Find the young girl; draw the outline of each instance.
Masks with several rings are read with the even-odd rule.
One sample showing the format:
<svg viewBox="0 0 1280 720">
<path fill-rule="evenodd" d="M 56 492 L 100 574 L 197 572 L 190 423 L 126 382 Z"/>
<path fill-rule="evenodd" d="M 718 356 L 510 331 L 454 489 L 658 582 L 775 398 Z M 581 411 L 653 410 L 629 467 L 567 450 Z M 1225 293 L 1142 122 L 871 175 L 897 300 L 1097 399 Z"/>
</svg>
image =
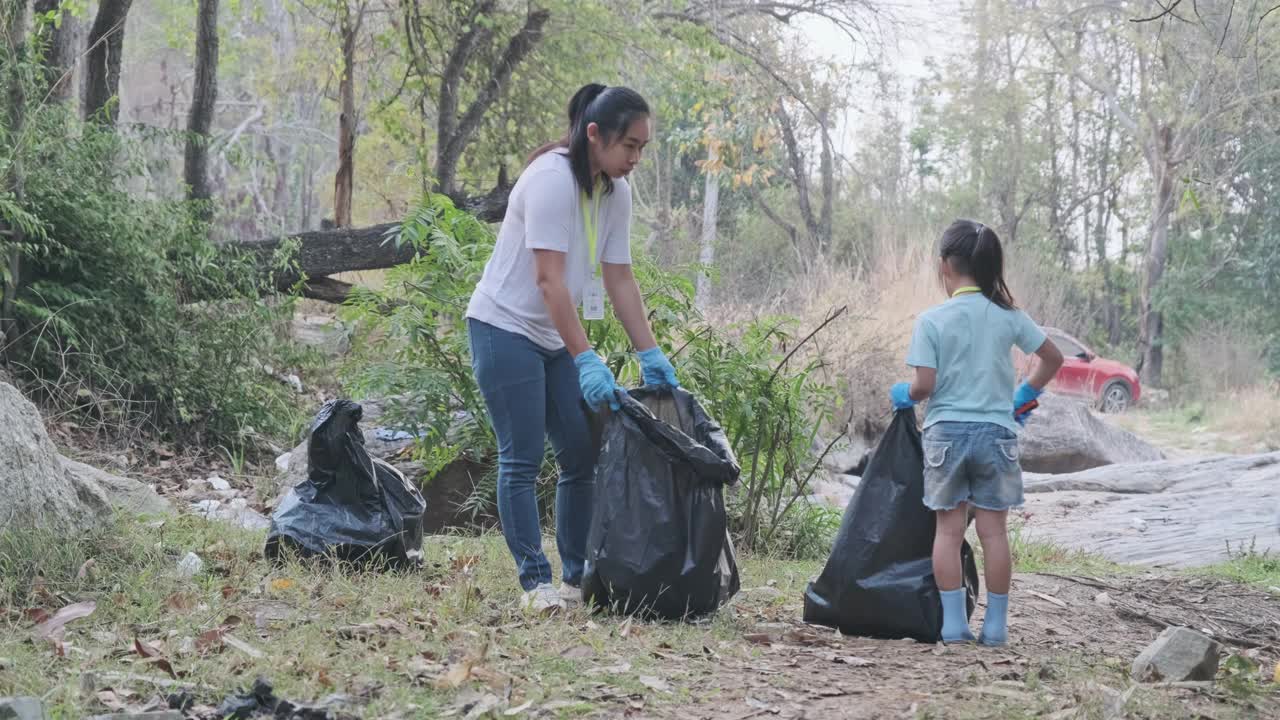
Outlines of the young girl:
<svg viewBox="0 0 1280 720">
<path fill-rule="evenodd" d="M 651 134 L 650 110 L 642 96 L 627 88 L 589 84 L 578 90 L 569 103 L 567 136 L 536 150 L 512 191 L 496 246 L 470 301 L 467 313 L 473 370 L 488 409 L 499 450 L 498 507 L 502 528 L 523 589 L 522 606 L 538 611 L 553 611 L 580 601 L 588 531 L 591 524 L 595 458 L 586 408 L 617 407 L 618 382 L 604 361 L 589 344 L 583 322 L 604 318 L 606 292 L 640 359 L 645 385 L 678 386 L 674 369 L 655 341 L 630 263 L 631 190 L 625 178 L 638 163 Z M 543 551 L 535 486 L 549 435 L 560 471 L 556 493 L 557 545 L 562 562 L 562 585 L 552 586 L 552 569 Z"/>
<path fill-rule="evenodd" d="M 940 246 L 940 274 L 949 300 L 921 314 L 916 322 L 906 364 L 915 368 L 915 382 L 895 384 L 890 393 L 895 409 L 908 409 L 929 398 L 924 434 L 924 502 L 937 516 L 932 561 L 943 605 L 943 642 L 974 641 L 967 622 L 960 551 L 967 524 L 967 505 L 974 506 L 978 534 L 982 546 L 988 595 L 986 615 L 979 642 L 994 646 L 1007 644 L 1007 614 L 1012 565 L 1006 525 L 1008 509 L 1024 503 L 1017 430 L 1031 411 L 1016 412 L 1039 395 L 1064 362 L 1061 353 L 1040 328 L 1016 306 L 1003 277 L 1003 253 L 997 234 L 983 223 L 957 219 L 942 235 Z M 1039 358 L 1034 374 L 1016 388 L 1011 352 L 1013 345 Z"/>
</svg>

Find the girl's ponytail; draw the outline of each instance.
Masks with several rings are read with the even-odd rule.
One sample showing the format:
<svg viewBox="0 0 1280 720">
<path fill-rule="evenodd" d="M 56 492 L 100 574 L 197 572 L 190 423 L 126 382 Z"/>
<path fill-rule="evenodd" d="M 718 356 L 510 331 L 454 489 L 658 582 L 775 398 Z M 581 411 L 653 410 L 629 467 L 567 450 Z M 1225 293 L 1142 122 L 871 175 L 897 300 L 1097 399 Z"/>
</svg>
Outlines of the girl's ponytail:
<svg viewBox="0 0 1280 720">
<path fill-rule="evenodd" d="M 951 262 L 957 272 L 973 277 L 984 296 L 1000 307 L 1011 310 L 1017 306 L 1004 278 L 1004 262 L 1001 242 L 993 229 L 980 222 L 961 219 L 952 223 L 943 234 L 940 245 L 940 254 L 943 260 Z"/>
</svg>

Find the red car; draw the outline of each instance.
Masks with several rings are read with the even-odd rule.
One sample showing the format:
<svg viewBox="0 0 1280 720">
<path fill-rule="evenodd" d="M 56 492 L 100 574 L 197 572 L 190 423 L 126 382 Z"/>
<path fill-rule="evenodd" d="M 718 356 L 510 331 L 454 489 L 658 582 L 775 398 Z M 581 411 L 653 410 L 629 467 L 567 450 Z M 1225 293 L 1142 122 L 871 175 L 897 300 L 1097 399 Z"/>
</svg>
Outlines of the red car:
<svg viewBox="0 0 1280 720">
<path fill-rule="evenodd" d="M 1137 372 L 1129 366 L 1113 360 L 1101 358 L 1083 343 L 1070 335 L 1054 328 L 1043 328 L 1051 341 L 1057 346 L 1064 356 L 1064 363 L 1048 387 L 1051 392 L 1088 398 L 1094 401 L 1103 413 L 1119 413 L 1136 404 L 1141 398 L 1141 387 Z"/>
</svg>

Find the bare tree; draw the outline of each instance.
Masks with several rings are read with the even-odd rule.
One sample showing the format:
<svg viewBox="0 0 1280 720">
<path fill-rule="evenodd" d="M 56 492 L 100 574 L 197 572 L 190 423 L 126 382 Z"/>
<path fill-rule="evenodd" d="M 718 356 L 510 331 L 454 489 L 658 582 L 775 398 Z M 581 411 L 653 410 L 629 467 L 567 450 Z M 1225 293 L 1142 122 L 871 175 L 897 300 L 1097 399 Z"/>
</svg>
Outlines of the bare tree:
<svg viewBox="0 0 1280 720">
<path fill-rule="evenodd" d="M 196 38 L 196 52 L 195 75 L 192 103 L 189 111 L 184 162 L 184 176 L 188 189 L 188 197 L 194 200 L 207 201 L 211 196 L 208 174 L 209 135 L 217 96 L 217 72 L 219 45 L 217 25 L 219 0 L 198 0 Z"/>
<path fill-rule="evenodd" d="M 365 0 L 360 0 L 353 9 L 347 0 L 340 0 L 338 10 L 343 62 L 340 81 L 340 100 L 338 166 L 335 178 L 335 222 L 338 227 L 350 227 L 352 223 L 351 214 L 354 177 L 354 153 L 358 120 L 355 107 L 355 54 L 357 42 L 367 7 Z"/>
<path fill-rule="evenodd" d="M 133 0 L 102 0 L 88 37 L 89 50 L 86 62 L 86 84 L 84 104 L 84 117 L 113 127 L 118 119 L 119 103 L 112 101 L 118 98 L 126 21 Z"/>
</svg>

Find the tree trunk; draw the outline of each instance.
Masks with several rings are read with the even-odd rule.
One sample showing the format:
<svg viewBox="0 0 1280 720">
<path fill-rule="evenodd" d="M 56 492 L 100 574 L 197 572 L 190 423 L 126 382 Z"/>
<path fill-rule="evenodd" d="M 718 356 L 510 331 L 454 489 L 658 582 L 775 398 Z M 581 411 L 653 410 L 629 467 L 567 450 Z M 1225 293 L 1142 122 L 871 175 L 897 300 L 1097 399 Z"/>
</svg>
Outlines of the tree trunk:
<svg viewBox="0 0 1280 720">
<path fill-rule="evenodd" d="M 102 0 L 88 38 L 89 51 L 86 61 L 86 84 L 84 106 L 84 117 L 107 126 L 114 126 L 119 118 L 119 102 L 111 102 L 118 97 L 126 19 L 133 0 Z"/>
<path fill-rule="evenodd" d="M 1155 295 L 1159 288 L 1167 261 L 1169 232 L 1174 200 L 1174 175 L 1176 168 L 1172 166 L 1169 155 L 1172 148 L 1172 129 L 1166 125 L 1155 128 L 1152 146 L 1148 151 L 1148 159 L 1154 183 L 1153 204 L 1141 286 L 1141 298 L 1139 348 L 1142 354 L 1138 368 L 1145 383 L 1158 387 L 1162 385 L 1163 355 L 1163 315 L 1155 306 Z"/>
<path fill-rule="evenodd" d="M 20 67 L 24 60 L 26 42 L 27 0 L 11 1 L 0 16 L 7 62 L 0 68 L 8 71 L 0 73 L 0 78 L 6 85 L 8 108 L 8 137 L 15 138 L 21 136 L 25 122 L 25 110 L 26 100 Z M 0 286 L 0 353 L 16 335 L 15 329 L 14 308 L 21 275 L 21 255 L 18 248 L 25 240 L 20 227 L 0 222 L 0 229 L 4 231 L 13 247 L 0 258 L 3 265 Z M 20 152 L 14 152 L 3 188 L 12 193 L 17 204 L 22 205 L 24 198 L 24 180 Z"/>
<path fill-rule="evenodd" d="M 719 173 L 716 167 L 719 156 L 716 147 L 713 143 L 708 150 L 707 165 L 708 169 L 705 174 L 703 215 L 701 233 L 701 248 L 699 260 L 701 266 L 697 278 L 695 304 L 698 309 L 705 312 L 710 303 L 711 295 L 710 279 L 705 269 L 714 264 L 719 201 Z"/>
<path fill-rule="evenodd" d="M 340 101 L 338 166 L 335 178 L 335 198 L 334 202 L 335 222 L 338 227 L 351 227 L 352 221 L 351 215 L 354 172 L 354 155 L 356 116 L 354 93 L 354 76 L 355 48 L 365 8 L 363 1 L 359 4 L 354 17 L 347 0 L 343 0 L 340 11 L 340 33 L 342 40 L 342 73 L 340 81 Z"/>
<path fill-rule="evenodd" d="M 461 79 L 476 43 L 484 39 L 485 31 L 474 29 L 460 37 L 451 54 L 442 81 L 442 103 L 439 111 L 436 166 L 435 172 L 438 192 L 451 195 L 457 192 L 457 164 L 491 106 L 504 94 L 515 70 L 536 47 L 542 38 L 543 28 L 552 15 L 549 10 L 531 8 L 521 29 L 510 38 L 502 56 L 490 71 L 490 76 L 462 117 L 455 117 L 457 103 L 456 88 Z"/>
<path fill-rule="evenodd" d="M 46 89 L 51 102 L 63 103 L 72 97 L 74 88 L 75 66 L 78 52 L 81 29 L 81 21 L 70 12 L 63 12 L 57 26 L 50 24 L 45 26 L 39 39 L 44 53 L 43 62 L 45 67 Z M 38 16 L 57 11 L 63 0 L 35 0 L 34 9 Z"/>
<path fill-rule="evenodd" d="M 209 135 L 217 96 L 218 37 L 217 26 L 219 0 L 198 0 L 196 39 L 196 53 L 195 76 L 192 102 L 188 119 L 184 166 L 184 177 L 188 187 L 188 197 L 193 200 L 206 201 L 211 197 L 207 168 L 208 162 Z M 207 220 L 211 214 L 207 205 L 199 213 Z"/>
<path fill-rule="evenodd" d="M 819 169 L 822 195 L 821 202 L 822 203 L 818 222 L 820 255 L 825 256 L 831 249 L 833 234 L 833 213 L 835 188 L 833 148 L 828 130 L 829 116 L 828 110 L 824 109 L 821 118 L 820 138 L 822 143 Z"/>
</svg>

